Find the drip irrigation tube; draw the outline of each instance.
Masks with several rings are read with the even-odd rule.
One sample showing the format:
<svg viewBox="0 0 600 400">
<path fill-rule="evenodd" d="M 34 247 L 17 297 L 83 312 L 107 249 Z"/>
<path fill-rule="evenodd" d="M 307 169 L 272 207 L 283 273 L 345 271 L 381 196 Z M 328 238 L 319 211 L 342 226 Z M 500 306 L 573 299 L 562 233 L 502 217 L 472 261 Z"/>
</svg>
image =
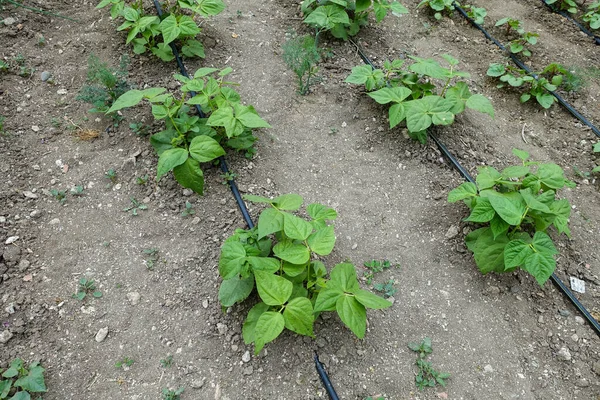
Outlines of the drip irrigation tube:
<svg viewBox="0 0 600 400">
<path fill-rule="evenodd" d="M 575 296 L 572 292 L 554 272 L 551 276 L 551 280 L 581 313 L 587 320 L 598 335 L 600 336 L 600 325 L 597 320 L 593 317 L 585 307 Z M 439 149 L 444 155 L 464 178 L 466 180 L 472 183 L 476 183 L 476 181 L 460 163 L 450 152 L 444 144 L 432 133 L 428 130 L 428 134 L 433 140 Z M 353 42 L 353 43 L 357 48 L 360 56 L 367 65 L 374 66 L 358 45 Z"/>
<path fill-rule="evenodd" d="M 338 400 L 339 398 L 329 378 L 327 373 L 324 368 L 323 364 L 319 360 L 318 355 L 315 350 L 314 356 L 314 360 L 317 371 L 330 399 L 331 400 Z"/>
<path fill-rule="evenodd" d="M 234 179 L 230 179 L 228 183 L 240 210 L 247 225 L 251 230 L 255 225 L 250 216 L 246 205 L 242 198 L 241 194 Z M 187 71 L 180 56 L 177 47 L 172 41 L 169 45 L 170 45 L 176 60 L 177 64 L 182 75 L 189 78 Z M 229 170 L 225 158 L 221 155 L 218 159 L 222 173 L 228 174 Z M 162 17 L 163 13 L 160 5 L 157 0 L 153 0 L 153 2 L 159 18 Z M 195 105 L 196 109 L 200 117 L 204 119 L 205 115 L 199 105 Z M 189 91 L 192 97 L 196 95 L 195 91 Z"/>
<path fill-rule="evenodd" d="M 592 32 L 572 17 L 567 13 L 561 10 L 559 10 L 554 7 L 546 2 L 546 0 L 540 0 L 546 6 L 553 12 L 558 14 L 564 17 L 569 20 L 579 28 L 580 30 L 593 39 L 596 45 L 600 45 L 600 37 L 597 36 Z"/>
<path fill-rule="evenodd" d="M 490 34 L 480 25 L 467 15 L 466 11 L 455 2 L 452 4 L 458 12 L 476 28 L 481 31 L 484 35 L 501 49 L 509 55 L 512 60 L 517 66 L 525 71 L 536 79 L 539 77 L 531 71 L 521 60 L 512 53 L 506 49 L 507 48 Z M 600 130 L 576 110 L 565 100 L 557 93 L 553 91 L 547 91 L 552 94 L 562 106 L 574 116 L 587 126 L 600 138 Z"/>
</svg>

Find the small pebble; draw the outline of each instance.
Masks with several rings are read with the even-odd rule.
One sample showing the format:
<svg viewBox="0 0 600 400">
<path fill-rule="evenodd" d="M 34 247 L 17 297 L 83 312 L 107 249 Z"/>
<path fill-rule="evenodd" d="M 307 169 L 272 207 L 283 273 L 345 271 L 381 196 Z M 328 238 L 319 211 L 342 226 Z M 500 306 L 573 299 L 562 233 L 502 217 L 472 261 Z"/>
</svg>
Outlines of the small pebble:
<svg viewBox="0 0 600 400">
<path fill-rule="evenodd" d="M 13 336 L 13 335 L 10 331 L 6 330 L 0 333 L 0 343 L 7 343 Z"/>
<path fill-rule="evenodd" d="M 36 194 L 30 191 L 24 191 L 23 194 L 26 198 L 33 199 L 37 199 L 39 196 Z"/>
<path fill-rule="evenodd" d="M 52 219 L 49 223 L 51 225 L 56 225 L 60 223 L 60 220 L 57 218 Z"/>
<path fill-rule="evenodd" d="M 585 322 L 583 318 L 579 316 L 576 316 L 575 318 L 575 322 L 581 325 L 583 325 Z"/>
<path fill-rule="evenodd" d="M 8 238 L 7 238 L 5 242 L 5 244 L 9 245 L 10 244 L 14 243 L 15 242 L 19 239 L 19 236 L 12 236 Z"/>
<path fill-rule="evenodd" d="M 100 343 L 101 342 L 106 338 L 109 332 L 109 331 L 108 327 L 104 327 L 99 330 L 95 337 L 96 342 Z"/>
<path fill-rule="evenodd" d="M 242 357 L 242 361 L 245 363 L 248 363 L 251 359 L 250 352 L 248 351 L 246 351 Z"/>
<path fill-rule="evenodd" d="M 353 250 L 357 249 L 358 245 L 357 243 L 354 243 L 351 248 Z"/>
<path fill-rule="evenodd" d="M 561 309 L 560 311 L 559 309 L 559 314 L 564 317 L 567 317 L 571 315 L 571 312 L 570 311 L 565 309 Z"/>
<path fill-rule="evenodd" d="M 140 298 L 140 294 L 137 292 L 129 292 L 131 293 L 127 293 L 127 298 L 131 304 L 135 306 L 135 305 L 139 304 Z"/>
<path fill-rule="evenodd" d="M 45 82 L 49 80 L 51 76 L 50 72 L 46 71 L 43 71 L 41 74 L 41 79 L 44 83 Z"/>
<path fill-rule="evenodd" d="M 7 17 L 2 21 L 6 26 L 13 25 L 16 21 L 16 19 L 11 17 Z"/>
<path fill-rule="evenodd" d="M 193 193 L 193 191 L 189 189 L 188 190 L 187 188 L 183 190 L 183 196 L 191 196 Z"/>
<path fill-rule="evenodd" d="M 562 361 L 570 361 L 572 357 L 571 354 L 567 348 L 563 347 L 558 351 L 557 356 L 557 358 Z"/>
</svg>

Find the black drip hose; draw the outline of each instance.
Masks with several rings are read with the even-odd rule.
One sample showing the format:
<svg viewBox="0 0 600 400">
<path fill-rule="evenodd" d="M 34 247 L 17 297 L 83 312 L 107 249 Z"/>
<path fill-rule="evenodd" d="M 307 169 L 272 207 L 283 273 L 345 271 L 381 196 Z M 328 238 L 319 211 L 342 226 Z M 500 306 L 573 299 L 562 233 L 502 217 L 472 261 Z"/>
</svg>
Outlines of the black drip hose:
<svg viewBox="0 0 600 400">
<path fill-rule="evenodd" d="M 481 31 L 484 35 L 501 49 L 509 55 L 512 60 L 517 66 L 525 71 L 536 79 L 538 79 L 537 75 L 532 72 L 518 57 L 507 50 L 505 46 L 503 45 L 486 31 L 483 27 L 478 24 L 471 18 L 467 15 L 466 11 L 459 6 L 455 1 L 453 5 L 458 12 L 476 28 Z M 547 91 L 552 94 L 562 106 L 574 116 L 587 126 L 600 138 L 600 130 L 576 110 L 565 100 L 557 93 L 553 91 Z"/>
<path fill-rule="evenodd" d="M 543 4 L 547 6 L 551 11 L 556 13 L 564 17 L 569 20 L 579 28 L 580 30 L 593 39 L 596 45 L 600 45 L 600 37 L 597 36 L 580 23 L 573 18 L 567 13 L 554 7 L 546 2 L 546 0 L 541 0 Z"/>
<path fill-rule="evenodd" d="M 585 307 L 575 296 L 572 292 L 554 272 L 551 276 L 552 282 L 556 285 L 563 294 L 567 296 L 572 303 L 583 315 L 587 320 L 598 335 L 600 336 L 600 325 L 597 320 L 593 317 Z M 460 163 L 450 152 L 444 144 L 429 130 L 428 134 L 433 140 L 444 155 L 464 178 L 466 180 L 472 183 L 476 183 L 474 179 Z M 368 60 L 370 62 L 363 60 L 367 64 L 372 66 L 372 64 L 368 58 L 356 43 L 353 43 L 358 49 L 360 55 Z M 464 15 L 473 23 L 474 23 L 466 14 Z M 484 30 L 477 24 L 476 24 L 479 29 Z"/>
<path fill-rule="evenodd" d="M 315 365 L 320 378 L 326 390 L 330 400 L 340 400 L 329 378 L 327 373 L 324 368 L 323 364 L 319 360 L 318 355 L 315 350 L 314 359 Z"/>
<path fill-rule="evenodd" d="M 251 218 L 234 179 L 228 179 L 228 183 L 240 210 L 247 225 L 251 229 L 255 226 Z M 168 45 L 170 45 L 176 60 L 178 66 L 182 75 L 189 78 L 189 76 L 177 49 L 177 48 L 173 42 Z M 220 164 L 220 167 L 223 173 L 227 174 L 229 171 L 225 158 L 221 155 L 218 159 Z M 159 18 L 162 17 L 162 10 L 160 5 L 157 0 L 153 0 Z M 205 115 L 199 105 L 195 105 L 197 111 L 200 117 L 204 119 Z M 189 91 L 192 97 L 197 94 L 193 91 Z"/>
</svg>

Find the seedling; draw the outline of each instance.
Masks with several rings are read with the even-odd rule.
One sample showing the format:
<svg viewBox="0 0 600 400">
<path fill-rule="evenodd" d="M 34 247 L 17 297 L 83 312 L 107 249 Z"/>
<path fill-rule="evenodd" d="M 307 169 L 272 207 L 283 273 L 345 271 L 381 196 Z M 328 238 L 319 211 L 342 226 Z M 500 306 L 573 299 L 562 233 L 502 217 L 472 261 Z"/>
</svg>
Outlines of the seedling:
<svg viewBox="0 0 600 400">
<path fill-rule="evenodd" d="M 564 177 L 564 171 L 557 164 L 528 161 L 529 153 L 513 148 L 513 154 L 522 160 L 522 165 L 510 166 L 500 172 L 489 166 L 481 167 L 475 183 L 466 182 L 449 193 L 448 201 L 452 203 L 463 200 L 471 211 L 466 221 L 486 225 L 473 231 L 466 236 L 465 241 L 467 248 L 474 253 L 475 261 L 482 274 L 511 272 L 520 267 L 532 275 L 541 287 L 549 279 L 556 267 L 555 255 L 559 254 L 547 232 L 552 225 L 557 232 L 571 236 L 568 225 L 571 209 L 568 199 L 556 200 L 556 191 L 566 187 L 572 187 L 576 185 Z"/>
<path fill-rule="evenodd" d="M 394 295 L 397 291 L 397 289 L 393 287 L 395 283 L 394 279 L 389 279 L 389 281 L 385 283 L 374 284 L 373 288 L 375 291 L 382 292 L 386 298 L 394 296 Z"/>
<path fill-rule="evenodd" d="M 40 47 L 42 47 L 46 45 L 46 40 L 44 36 L 43 35 L 39 35 L 38 38 L 37 45 Z"/>
<path fill-rule="evenodd" d="M 476 24 L 482 25 L 484 24 L 484 20 L 487 15 L 487 10 L 484 8 L 478 7 L 471 5 L 465 5 L 463 8 L 467 11 L 467 15 L 472 19 L 473 19 Z"/>
<path fill-rule="evenodd" d="M 596 153 L 600 153 L 600 142 L 599 142 L 594 145 L 593 150 Z M 592 169 L 592 173 L 600 172 L 600 165 L 599 165 Z"/>
<path fill-rule="evenodd" d="M 162 395 L 163 400 L 180 400 L 180 395 L 184 392 L 184 388 L 182 387 L 176 390 L 172 390 L 164 388 L 162 390 Z"/>
<path fill-rule="evenodd" d="M 125 79 L 128 73 L 127 68 L 129 63 L 129 59 L 125 54 L 121 57 L 119 69 L 112 69 L 105 63 L 101 62 L 99 58 L 92 54 L 88 60 L 88 69 L 86 85 L 84 85 L 76 99 L 92 104 L 93 108 L 88 111 L 91 113 L 105 113 L 113 104 L 117 98 L 130 89 L 130 85 Z M 123 118 L 117 113 L 112 113 L 111 116 L 117 123 Z"/>
<path fill-rule="evenodd" d="M 311 78 L 315 77 L 318 71 L 317 65 L 321 59 L 320 53 L 316 45 L 315 40 L 312 36 L 304 35 L 306 36 L 294 36 L 282 45 L 284 61 L 292 71 L 296 74 L 298 81 L 298 93 L 302 95 L 308 94 L 311 82 Z"/>
<path fill-rule="evenodd" d="M 53 117 L 51 120 L 51 125 L 56 128 L 60 128 L 62 126 L 62 122 L 59 118 Z"/>
<path fill-rule="evenodd" d="M 160 362 L 161 366 L 164 368 L 168 368 L 172 367 L 173 363 L 173 357 L 172 355 L 168 355 L 165 359 L 161 359 Z"/>
<path fill-rule="evenodd" d="M 132 216 L 138 216 L 138 211 L 147 210 L 148 206 L 144 204 L 139 202 L 138 200 L 131 196 L 130 201 L 131 205 L 123 209 L 124 212 L 128 212 L 131 211 Z"/>
<path fill-rule="evenodd" d="M 77 299 L 83 301 L 88 294 L 90 294 L 95 298 L 101 298 L 103 293 L 96 289 L 96 285 L 94 280 L 83 278 L 81 278 L 78 283 L 78 288 L 77 292 L 72 295 L 72 297 Z"/>
<path fill-rule="evenodd" d="M 596 1 L 589 5 L 586 12 L 582 18 L 584 22 L 586 22 L 591 29 L 594 30 L 600 29 L 600 1 Z"/>
<path fill-rule="evenodd" d="M 532 32 L 526 32 L 522 26 L 522 22 L 520 20 L 507 17 L 497 21 L 495 26 L 506 26 L 506 36 L 513 36 L 518 35 L 518 37 L 510 41 L 509 46 L 509 51 L 514 54 L 520 53 L 527 57 L 531 56 L 531 51 L 525 46 L 530 45 L 536 45 L 539 35 L 539 34 Z"/>
<path fill-rule="evenodd" d="M 357 1 L 333 0 L 303 0 L 301 6 L 301 10 L 305 17 L 304 23 L 316 29 L 318 35 L 322 32 L 328 31 L 335 37 L 339 39 L 348 40 L 348 38 L 357 34 L 362 26 L 367 26 L 370 12 L 374 12 L 377 24 L 382 21 L 390 11 L 397 16 L 408 13 L 408 10 L 401 4 L 394 0 L 362 0 Z"/>
<path fill-rule="evenodd" d="M 412 63 L 406 68 L 404 60 L 385 61 L 382 69 L 374 69 L 370 66 L 364 65 L 354 67 L 345 82 L 356 84 L 364 84 L 370 97 L 380 104 L 391 104 L 389 111 L 390 128 L 393 128 L 405 120 L 409 136 L 425 144 L 427 137 L 427 129 L 432 125 L 451 125 L 454 121 L 456 116 L 468 108 L 487 114 L 493 117 L 495 113 L 490 102 L 484 95 L 471 93 L 466 83 L 460 79 L 470 77 L 469 73 L 456 70 L 459 61 L 444 53 L 442 56 L 448 64 L 447 68 L 441 66 L 438 61 L 410 56 Z M 436 91 L 436 83 L 441 87 Z"/>
<path fill-rule="evenodd" d="M 386 400 L 385 397 L 381 396 L 375 396 L 377 397 L 370 396 L 364 399 L 367 400 Z"/>
<path fill-rule="evenodd" d="M 149 127 L 146 125 L 140 122 L 141 123 L 130 123 L 129 126 L 131 130 L 139 136 L 147 136 L 149 133 Z"/>
<path fill-rule="evenodd" d="M 117 181 L 117 174 L 115 170 L 111 168 L 107 171 L 105 173 L 104 177 L 109 180 L 112 184 L 115 184 Z"/>
<path fill-rule="evenodd" d="M 4 123 L 6 119 L 4 116 L 0 115 L 0 135 L 6 135 L 5 126 L 4 128 Z"/>
<path fill-rule="evenodd" d="M 70 191 L 71 195 L 76 196 L 81 196 L 84 194 L 84 190 L 83 186 L 79 185 L 70 189 Z"/>
<path fill-rule="evenodd" d="M 334 226 L 328 223 L 337 217 L 335 210 L 320 204 L 311 204 L 306 209 L 309 221 L 288 212 L 300 210 L 304 198 L 293 193 L 270 199 L 260 196 L 246 195 L 245 200 L 269 205 L 260 215 L 257 226 L 249 230 L 238 229 L 223 244 L 219 261 L 219 273 L 223 279 L 219 291 L 219 299 L 223 307 L 230 307 L 248 297 L 256 287 L 261 301 L 250 310 L 242 329 L 243 338 L 246 344 L 255 343 L 255 355 L 260 352 L 265 344 L 277 338 L 285 328 L 302 335 L 314 337 L 313 328 L 316 314 L 328 311 L 336 311 L 345 325 L 359 338 L 364 338 L 366 331 L 366 308 L 381 309 L 391 306 L 390 302 L 359 287 L 355 267 L 348 262 L 335 265 L 328 280 L 326 266 L 316 257 L 330 255 L 335 243 Z"/>
<path fill-rule="evenodd" d="M 227 172 L 225 173 L 220 175 L 223 180 L 222 184 L 227 184 L 232 181 L 238 176 L 236 173 L 231 172 Z"/>
<path fill-rule="evenodd" d="M 364 262 L 364 267 L 368 269 L 362 274 L 366 279 L 367 284 L 371 284 L 375 273 L 381 272 L 385 269 L 391 268 L 391 263 L 387 260 L 380 261 L 378 260 L 371 260 L 373 261 Z"/>
<path fill-rule="evenodd" d="M 62 203 L 66 202 L 67 196 L 67 195 L 66 191 L 63 191 L 55 189 L 50 189 L 50 192 L 53 197 L 61 203 Z"/>
<path fill-rule="evenodd" d="M 149 178 L 147 174 L 141 177 L 137 177 L 136 179 L 136 182 L 137 184 L 142 186 L 147 184 Z"/>
<path fill-rule="evenodd" d="M 188 201 L 187 200 L 185 204 L 185 208 L 182 212 L 181 214 L 184 218 L 185 217 L 191 216 L 195 214 L 195 210 L 193 208 L 193 204 Z"/>
<path fill-rule="evenodd" d="M 7 72 L 9 69 L 9 64 L 6 62 L 2 60 L 0 60 L 0 72 Z"/>
<path fill-rule="evenodd" d="M 574 0 L 545 0 L 545 3 L 549 5 L 554 5 L 555 8 L 562 11 L 566 11 L 571 14 L 576 14 L 578 11 L 578 7 Z"/>
<path fill-rule="evenodd" d="M 442 14 L 444 11 L 451 16 L 455 9 L 454 4 L 454 0 L 423 0 L 418 4 L 417 8 L 424 7 L 422 6 L 427 6 L 434 11 L 434 18 L 437 20 L 441 20 L 443 16 Z"/>
<path fill-rule="evenodd" d="M 145 261 L 144 259 L 144 262 L 148 270 L 153 270 L 156 262 L 159 260 L 159 249 L 155 248 L 149 248 L 143 250 L 143 255 L 144 253 L 147 257 Z"/>
<path fill-rule="evenodd" d="M 36 396 L 35 393 L 42 393 L 48 391 L 45 382 L 44 373 L 45 369 L 40 366 L 39 362 L 32 362 L 27 369 L 23 360 L 19 358 L 15 358 L 10 364 L 8 369 L 2 371 L 0 368 L 0 399 L 7 399 L 22 400 L 33 398 L 41 399 L 41 396 Z"/>
<path fill-rule="evenodd" d="M 132 90 L 122 95 L 107 112 L 112 112 L 125 108 L 134 106 L 145 100 L 151 103 L 154 119 L 165 121 L 165 130 L 151 136 L 150 141 L 159 156 L 156 181 L 172 170 L 175 178 L 183 187 L 191 189 L 201 195 L 204 189 L 204 175 L 199 163 L 210 162 L 225 154 L 224 146 L 241 151 L 246 151 L 246 156 L 252 156 L 255 139 L 252 129 L 271 126 L 261 118 L 252 106 L 243 105 L 239 94 L 230 87 L 235 83 L 224 81 L 225 76 L 232 72 L 231 67 L 220 71 L 215 68 L 199 68 L 191 79 L 176 73 L 175 78 L 182 83 L 180 98 L 166 92 L 165 88 L 151 88 L 143 90 Z M 200 118 L 191 108 L 198 105 L 209 118 Z M 197 93 L 193 98 L 186 98 L 191 91 Z"/>
<path fill-rule="evenodd" d="M 115 367 L 119 369 L 126 367 L 128 368 L 132 366 L 135 362 L 134 360 L 128 357 L 124 357 L 124 358 L 120 360 L 115 363 Z"/>
<path fill-rule="evenodd" d="M 433 368 L 431 362 L 426 361 L 427 356 L 432 353 L 431 339 L 427 337 L 420 343 L 409 343 L 408 345 L 409 349 L 418 353 L 417 359 L 415 363 L 419 370 L 415 378 L 415 383 L 418 389 L 422 390 L 427 387 L 434 387 L 438 384 L 445 388 L 446 384 L 446 380 L 450 378 L 450 374 L 439 372 Z"/>
</svg>

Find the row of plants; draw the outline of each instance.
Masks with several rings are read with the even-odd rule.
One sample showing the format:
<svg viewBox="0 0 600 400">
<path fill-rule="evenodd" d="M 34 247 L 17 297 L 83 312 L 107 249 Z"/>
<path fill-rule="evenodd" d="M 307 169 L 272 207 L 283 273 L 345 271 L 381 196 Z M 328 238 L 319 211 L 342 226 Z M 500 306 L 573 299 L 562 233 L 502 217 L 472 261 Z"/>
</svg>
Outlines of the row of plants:
<svg viewBox="0 0 600 400">
<path fill-rule="evenodd" d="M 545 3 L 551 6 L 556 10 L 564 11 L 574 16 L 580 16 L 581 18 L 591 30 L 596 30 L 600 29 L 600 1 L 593 1 L 584 9 L 580 9 L 580 6 L 573 0 L 544 0 Z M 585 0 L 581 6 L 581 7 L 585 6 Z"/>
</svg>

